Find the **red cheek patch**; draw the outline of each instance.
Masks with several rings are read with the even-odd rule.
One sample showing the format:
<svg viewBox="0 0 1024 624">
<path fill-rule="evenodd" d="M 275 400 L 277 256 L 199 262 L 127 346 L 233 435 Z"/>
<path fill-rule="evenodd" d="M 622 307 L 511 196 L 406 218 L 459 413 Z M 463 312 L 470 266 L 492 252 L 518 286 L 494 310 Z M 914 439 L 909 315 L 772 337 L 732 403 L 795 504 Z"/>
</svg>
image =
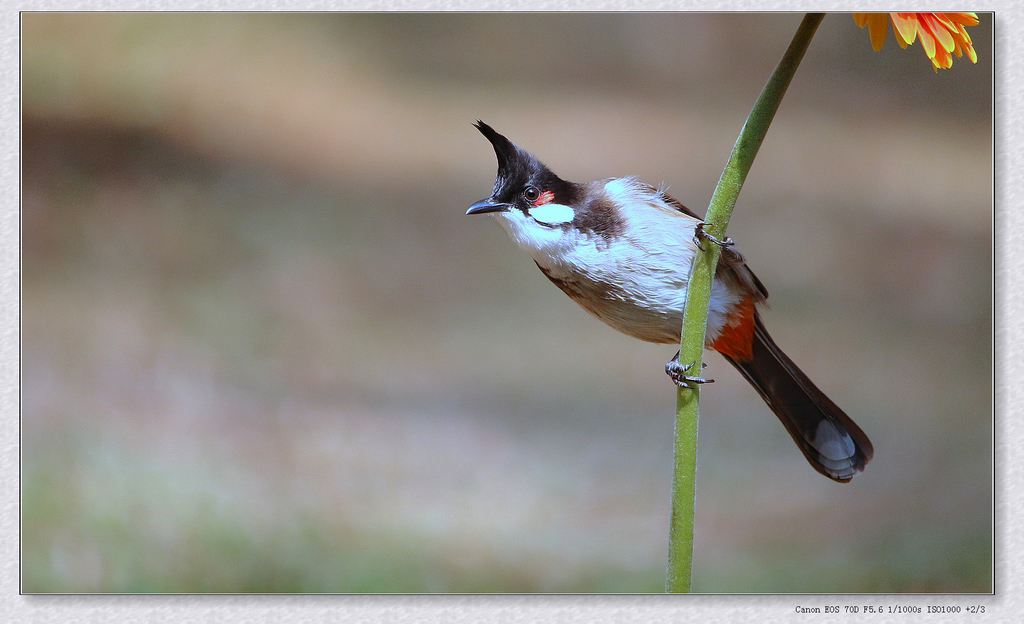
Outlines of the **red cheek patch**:
<svg viewBox="0 0 1024 624">
<path fill-rule="evenodd" d="M 549 203 L 553 201 L 554 197 L 554 193 L 549 190 L 543 192 L 538 199 L 534 202 L 533 206 L 541 206 Z"/>
</svg>

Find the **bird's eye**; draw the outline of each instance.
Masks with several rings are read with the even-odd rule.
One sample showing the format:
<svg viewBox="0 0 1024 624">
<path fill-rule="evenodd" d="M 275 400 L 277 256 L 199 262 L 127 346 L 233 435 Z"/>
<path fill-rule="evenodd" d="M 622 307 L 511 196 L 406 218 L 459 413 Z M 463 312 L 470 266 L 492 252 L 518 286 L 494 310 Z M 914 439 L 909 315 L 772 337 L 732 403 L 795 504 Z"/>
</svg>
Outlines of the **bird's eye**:
<svg viewBox="0 0 1024 624">
<path fill-rule="evenodd" d="M 528 201 L 532 203 L 537 200 L 540 196 L 540 191 L 536 187 L 532 186 L 527 186 L 523 193 L 523 197 Z"/>
</svg>

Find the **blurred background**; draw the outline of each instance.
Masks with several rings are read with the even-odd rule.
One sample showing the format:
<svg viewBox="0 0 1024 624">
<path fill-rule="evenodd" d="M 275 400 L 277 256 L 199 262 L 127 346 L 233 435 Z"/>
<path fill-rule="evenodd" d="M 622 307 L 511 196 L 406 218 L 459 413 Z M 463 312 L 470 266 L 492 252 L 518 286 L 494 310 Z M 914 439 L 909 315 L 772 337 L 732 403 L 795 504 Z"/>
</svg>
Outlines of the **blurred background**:
<svg viewBox="0 0 1024 624">
<path fill-rule="evenodd" d="M 589 317 L 550 283 L 492 220 L 463 213 L 491 190 L 496 165 L 491 147 L 470 125 L 480 117 L 571 181 L 637 174 L 703 214 L 745 116 L 800 21 L 801 14 L 26 14 L 22 16 L 23 189 L 22 224 L 22 587 L 25 592 L 662 592 L 666 565 L 675 391 L 662 370 L 675 349 L 636 342 Z M 980 58 L 935 74 L 919 43 L 902 51 L 892 35 L 880 53 L 848 14 L 829 14 L 819 29 L 741 194 L 729 231 L 772 295 L 764 319 L 778 343 L 872 438 L 876 456 L 864 475 L 842 486 L 816 474 L 754 391 L 720 357 L 710 354 L 700 425 L 694 590 L 702 592 L 988 592 L 992 590 L 992 219 L 991 14 L 970 31 Z"/>
</svg>

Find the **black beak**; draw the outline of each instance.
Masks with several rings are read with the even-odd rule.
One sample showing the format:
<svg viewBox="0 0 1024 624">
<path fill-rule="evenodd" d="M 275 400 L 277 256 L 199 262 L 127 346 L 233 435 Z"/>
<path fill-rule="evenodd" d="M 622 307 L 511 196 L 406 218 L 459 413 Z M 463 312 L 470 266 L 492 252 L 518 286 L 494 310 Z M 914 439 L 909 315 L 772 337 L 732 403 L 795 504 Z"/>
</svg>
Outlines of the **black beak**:
<svg viewBox="0 0 1024 624">
<path fill-rule="evenodd" d="M 489 198 L 475 203 L 468 209 L 466 214 L 470 215 L 491 213 L 504 211 L 508 210 L 510 206 L 505 203 L 498 203 Z"/>
</svg>

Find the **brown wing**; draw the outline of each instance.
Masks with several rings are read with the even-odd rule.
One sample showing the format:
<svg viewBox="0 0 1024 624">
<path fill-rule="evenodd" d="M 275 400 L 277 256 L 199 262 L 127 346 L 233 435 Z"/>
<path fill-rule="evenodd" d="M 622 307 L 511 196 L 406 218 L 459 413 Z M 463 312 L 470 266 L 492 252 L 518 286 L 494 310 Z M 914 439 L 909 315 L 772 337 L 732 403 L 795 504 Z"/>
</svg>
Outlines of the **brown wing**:
<svg viewBox="0 0 1024 624">
<path fill-rule="evenodd" d="M 742 255 L 730 247 L 725 247 L 722 252 L 721 259 L 715 274 L 720 278 L 733 279 L 752 287 L 761 294 L 761 302 L 769 296 L 767 290 L 757 277 L 747 266 Z M 676 199 L 661 190 L 650 187 L 670 206 L 682 213 L 702 221 L 704 220 Z"/>
<path fill-rule="evenodd" d="M 699 220 L 703 219 L 676 199 L 663 191 L 649 185 L 644 185 L 647 186 L 658 195 L 669 205 L 680 212 Z"/>
</svg>

